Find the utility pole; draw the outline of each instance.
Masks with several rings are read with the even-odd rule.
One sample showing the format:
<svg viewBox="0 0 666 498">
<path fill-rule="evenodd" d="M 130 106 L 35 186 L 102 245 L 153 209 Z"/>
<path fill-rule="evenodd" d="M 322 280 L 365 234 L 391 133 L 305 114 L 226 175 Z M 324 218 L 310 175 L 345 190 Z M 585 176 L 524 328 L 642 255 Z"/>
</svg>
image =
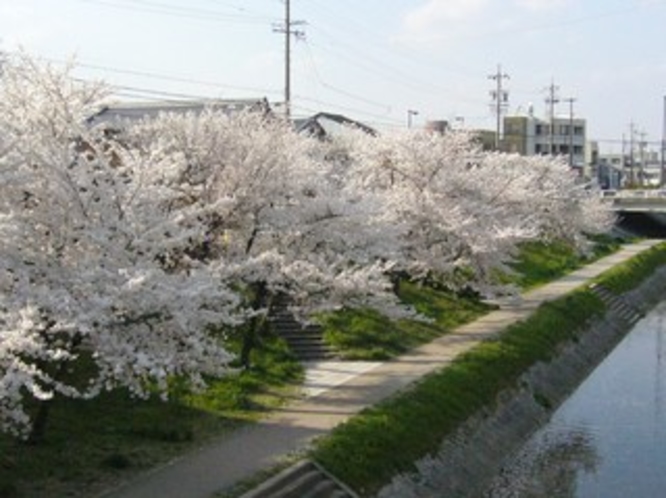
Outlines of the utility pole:
<svg viewBox="0 0 666 498">
<path fill-rule="evenodd" d="M 550 119 L 549 132 L 549 153 L 551 156 L 554 152 L 554 133 L 555 111 L 555 104 L 560 102 L 557 96 L 557 92 L 560 88 L 554 84 L 554 81 L 551 81 L 551 85 L 547 88 L 548 94 L 546 99 L 546 103 L 549 107 L 549 115 Z"/>
<path fill-rule="evenodd" d="M 570 168 L 574 168 L 574 161 L 573 138 L 573 127 L 574 129 L 573 120 L 574 116 L 573 107 L 576 98 L 570 97 L 571 98 L 562 99 L 569 104 L 569 128 L 568 133 L 569 137 L 569 164 Z"/>
<path fill-rule="evenodd" d="M 646 143 L 645 138 L 648 134 L 644 131 L 642 131 L 637 134 L 640 136 L 639 149 L 640 165 L 638 173 L 638 178 L 640 186 L 643 187 L 645 183 L 645 149 Z"/>
<path fill-rule="evenodd" d="M 412 125 L 412 119 L 413 117 L 418 115 L 419 114 L 418 111 L 409 109 L 408 111 L 407 109 L 407 125 L 408 129 L 411 129 Z"/>
<path fill-rule="evenodd" d="M 284 108 L 285 118 L 288 122 L 291 117 L 291 37 L 294 36 L 297 40 L 302 39 L 305 35 L 305 31 L 294 29 L 295 26 L 301 26 L 306 23 L 303 21 L 292 21 L 291 16 L 291 0 L 284 0 L 285 4 L 285 19 L 284 24 L 273 25 L 273 31 L 279 33 L 284 33 L 285 37 L 284 42 L 285 56 L 284 81 Z"/>
<path fill-rule="evenodd" d="M 633 121 L 630 124 L 629 150 L 629 156 L 630 178 L 630 186 L 632 189 L 635 185 L 635 181 L 634 166 L 635 166 L 634 151 L 635 126 Z"/>
<path fill-rule="evenodd" d="M 628 160 L 627 162 L 626 145 L 626 137 L 624 133 L 622 135 L 622 169 L 623 187 L 628 188 L 629 184 L 627 177 L 627 166 Z"/>
<path fill-rule="evenodd" d="M 573 124 L 573 105 L 576 100 L 574 97 L 570 97 L 567 99 L 563 99 L 564 101 L 569 103 L 569 167 L 573 168 L 574 164 L 573 157 L 574 157 L 573 150 L 573 134 L 574 136 L 573 129 L 574 129 Z"/>
<path fill-rule="evenodd" d="M 496 81 L 496 88 L 490 91 L 492 101 L 491 106 L 493 106 L 496 114 L 496 126 L 495 149 L 500 150 L 501 120 L 503 108 L 505 108 L 508 104 L 508 91 L 504 90 L 502 83 L 504 79 L 508 79 L 510 78 L 508 74 L 502 73 L 501 65 L 498 64 L 497 71 L 496 73 L 488 76 L 489 79 Z"/>
<path fill-rule="evenodd" d="M 660 187 L 664 188 L 666 181 L 666 96 L 664 96 L 663 101 L 663 117 L 662 130 L 661 151 L 660 174 Z"/>
</svg>

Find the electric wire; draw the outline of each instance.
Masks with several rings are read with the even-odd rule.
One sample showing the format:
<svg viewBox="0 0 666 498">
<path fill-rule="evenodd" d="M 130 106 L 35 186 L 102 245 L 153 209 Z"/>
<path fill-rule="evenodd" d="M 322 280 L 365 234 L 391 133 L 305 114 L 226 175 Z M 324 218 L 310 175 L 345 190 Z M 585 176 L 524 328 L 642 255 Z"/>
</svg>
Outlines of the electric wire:
<svg viewBox="0 0 666 498">
<path fill-rule="evenodd" d="M 303 40 L 306 50 L 312 71 L 318 84 L 327 89 L 333 92 L 344 96 L 353 100 L 386 110 L 388 112 L 390 112 L 390 106 L 385 103 L 381 103 L 352 93 L 332 85 L 324 81 L 317 68 L 314 56 L 307 40 Z"/>
<path fill-rule="evenodd" d="M 75 67 L 95 70 L 105 72 L 121 74 L 178 83 L 183 83 L 196 85 L 226 90 L 245 91 L 251 91 L 264 94 L 280 95 L 282 91 L 271 88 L 266 88 L 234 85 L 217 82 L 203 80 L 181 76 L 171 75 L 142 70 L 128 69 L 96 64 L 80 61 L 75 61 Z M 42 60 L 58 64 L 66 64 L 65 61 L 52 58 L 40 57 Z"/>
<path fill-rule="evenodd" d="M 79 2 L 130 11 L 152 14 L 156 14 L 207 21 L 254 24 L 259 24 L 264 25 L 278 21 L 276 18 L 265 16 L 230 14 L 211 10 L 188 7 L 184 7 L 146 0 L 134 0 L 131 2 L 122 2 L 110 0 L 78 0 Z"/>
</svg>

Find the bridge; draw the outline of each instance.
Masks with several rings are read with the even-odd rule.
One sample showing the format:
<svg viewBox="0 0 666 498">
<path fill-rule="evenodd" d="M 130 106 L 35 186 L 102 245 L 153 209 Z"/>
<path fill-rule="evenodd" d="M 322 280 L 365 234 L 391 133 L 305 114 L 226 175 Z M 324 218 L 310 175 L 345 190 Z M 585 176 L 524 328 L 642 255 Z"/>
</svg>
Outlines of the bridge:
<svg viewBox="0 0 666 498">
<path fill-rule="evenodd" d="M 601 194 L 604 200 L 612 204 L 612 209 L 619 212 L 659 213 L 666 213 L 666 190 L 657 189 L 651 190 L 604 190 Z"/>
<path fill-rule="evenodd" d="M 605 201 L 611 204 L 612 208 L 618 215 L 617 227 L 635 235 L 659 238 L 666 238 L 666 190 L 658 189 L 650 190 L 610 190 L 602 191 L 601 195 Z"/>
</svg>

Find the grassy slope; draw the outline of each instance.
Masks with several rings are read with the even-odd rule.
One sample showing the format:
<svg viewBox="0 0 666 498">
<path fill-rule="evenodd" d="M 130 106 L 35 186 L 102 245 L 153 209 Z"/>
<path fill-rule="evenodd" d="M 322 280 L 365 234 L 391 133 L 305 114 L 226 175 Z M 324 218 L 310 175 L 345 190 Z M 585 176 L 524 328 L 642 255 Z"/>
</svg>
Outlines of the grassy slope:
<svg viewBox="0 0 666 498">
<path fill-rule="evenodd" d="M 538 242 L 530 242 L 522 245 L 520 255 L 512 266 L 518 274 L 508 278 L 509 282 L 513 282 L 523 289 L 528 289 L 556 279 L 592 261 L 616 251 L 619 247 L 619 242 L 615 239 L 603 236 L 598 236 L 594 238 L 595 243 L 589 255 L 581 257 L 567 244 L 559 242 L 548 243 Z"/>
<path fill-rule="evenodd" d="M 386 360 L 442 335 L 462 324 L 467 323 L 488 312 L 492 307 L 469 296 L 461 296 L 454 293 L 441 291 L 407 282 L 401 282 L 399 295 L 403 301 L 412 305 L 422 314 L 432 319 L 433 323 L 425 323 L 413 320 L 392 321 L 373 310 L 346 310 L 322 317 L 321 322 L 324 327 L 325 339 L 348 359 L 377 360 Z M 522 245 L 520 254 L 513 266 L 517 273 L 511 276 L 504 276 L 503 281 L 514 283 L 524 290 L 556 279 L 592 261 L 617 250 L 619 243 L 616 239 L 597 237 L 591 254 L 582 258 L 571 246 L 561 243 L 527 243 Z"/>
<path fill-rule="evenodd" d="M 363 494 L 376 490 L 398 472 L 413 470 L 413 462 L 429 453 L 436 451 L 442 439 L 481 407 L 490 404 L 502 389 L 511 385 L 526 368 L 537 360 L 547 359 L 558 343 L 572 338 L 572 332 L 604 309 L 602 304 L 592 293 L 581 291 L 554 302 L 543 305 L 533 317 L 512 327 L 498 340 L 485 342 L 459 358 L 449 367 L 426 377 L 411 389 L 368 409 L 334 430 L 332 434 L 320 441 L 312 456 L 332 473 Z"/>
<path fill-rule="evenodd" d="M 94 490 L 137 471 L 144 470 L 202 443 L 209 438 L 233 430 L 282 402 L 283 396 L 289 393 L 302 374 L 302 368 L 290 356 L 283 344 L 272 340 L 255 359 L 255 368 L 251 371 L 211 382 L 209 390 L 199 395 L 183 395 L 165 403 L 158 399 L 136 400 L 119 391 L 106 394 L 91 401 L 58 400 L 53 407 L 45 442 L 37 446 L 30 446 L 5 436 L 0 436 L 0 496 L 4 498 L 24 496 L 92 496 Z"/>
<path fill-rule="evenodd" d="M 368 409 L 336 429 L 313 450 L 313 457 L 329 470 L 361 493 L 371 492 L 378 489 L 397 473 L 413 470 L 413 462 L 437 449 L 442 439 L 482 406 L 492 405 L 498 393 L 504 388 L 513 384 L 523 371 L 538 360 L 547 360 L 557 344 L 573 338 L 586 322 L 604 310 L 604 304 L 590 291 L 579 290 L 553 302 L 542 305 L 532 317 L 507 329 L 499 338 L 485 342 L 459 358 L 451 366 L 425 378 L 411 389 Z M 666 263 L 666 244 L 662 244 L 607 272 L 596 280 L 619 293 L 634 288 L 657 268 Z"/>
<path fill-rule="evenodd" d="M 333 345 L 348 359 L 383 360 L 393 357 L 414 347 L 440 336 L 458 325 L 469 322 L 489 311 L 491 307 L 477 300 L 461 297 L 454 294 L 438 291 L 407 282 L 401 283 L 400 296 L 403 301 L 412 305 L 422 314 L 432 319 L 432 324 L 414 320 L 400 320 L 395 322 L 372 310 L 346 310 L 322 317 L 326 340 Z"/>
<path fill-rule="evenodd" d="M 7 498 L 15 496 L 88 496 L 88 491 L 113 480 L 150 467 L 205 441 L 209 437 L 222 434 L 256 418 L 282 400 L 282 396 L 301 376 L 300 368 L 279 343 L 271 342 L 256 359 L 254 371 L 213 382 L 206 393 L 196 396 L 183 396 L 168 403 L 157 400 L 137 401 L 118 391 L 89 402 L 59 401 L 54 409 L 45 444 L 38 447 L 27 446 L 0 434 L 0 496 Z M 401 297 L 435 320 L 432 324 L 410 321 L 394 323 L 372 312 L 346 312 L 326 318 L 328 338 L 347 352 L 348 357 L 380 359 L 389 358 L 440 335 L 458 325 L 472 320 L 487 311 L 488 307 L 477 301 L 406 283 L 401 288 Z M 531 248 L 533 262 L 525 269 L 529 273 L 535 273 L 544 259 L 550 262 L 547 277 L 552 278 L 565 272 L 571 266 L 569 257 L 558 258 L 555 266 L 549 246 Z"/>
</svg>

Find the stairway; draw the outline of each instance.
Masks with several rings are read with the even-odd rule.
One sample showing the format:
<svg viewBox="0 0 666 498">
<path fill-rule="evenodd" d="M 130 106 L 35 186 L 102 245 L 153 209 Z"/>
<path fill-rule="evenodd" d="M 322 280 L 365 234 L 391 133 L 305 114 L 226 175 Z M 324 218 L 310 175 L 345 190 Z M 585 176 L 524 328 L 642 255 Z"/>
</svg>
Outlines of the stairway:
<svg viewBox="0 0 666 498">
<path fill-rule="evenodd" d="M 593 284 L 588 288 L 604 302 L 606 306 L 623 320 L 631 325 L 635 323 L 642 318 L 643 314 L 634 307 L 630 305 L 620 296 L 618 296 L 604 286 L 597 284 Z"/>
<path fill-rule="evenodd" d="M 256 488 L 242 495 L 241 498 L 359 498 L 354 492 L 336 479 L 314 462 L 308 460 L 304 460 L 281 472 L 272 478 L 266 481 Z"/>
<path fill-rule="evenodd" d="M 304 325 L 295 319 L 293 315 L 288 308 L 288 298 L 282 295 L 275 298 L 272 311 L 269 317 L 273 331 L 278 336 L 284 339 L 299 361 L 304 362 L 319 361 L 336 358 L 336 355 L 332 348 L 323 340 L 323 330 L 319 325 L 313 324 Z"/>
</svg>

